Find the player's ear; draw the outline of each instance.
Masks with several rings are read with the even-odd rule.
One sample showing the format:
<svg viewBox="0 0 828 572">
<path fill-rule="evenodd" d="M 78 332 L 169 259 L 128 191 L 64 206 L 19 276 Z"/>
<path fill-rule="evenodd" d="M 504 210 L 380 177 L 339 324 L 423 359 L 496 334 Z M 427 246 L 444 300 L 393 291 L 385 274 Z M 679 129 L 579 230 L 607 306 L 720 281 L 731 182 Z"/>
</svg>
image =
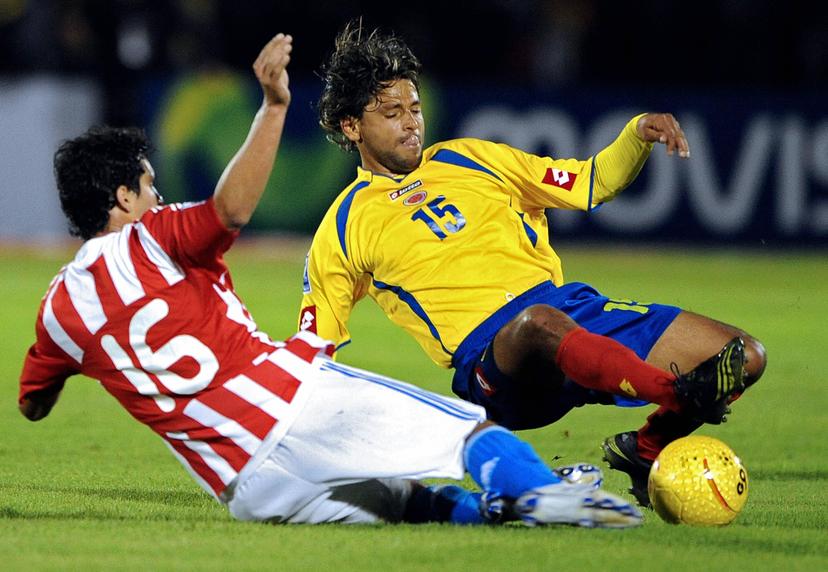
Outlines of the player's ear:
<svg viewBox="0 0 828 572">
<path fill-rule="evenodd" d="M 116 190 L 115 196 L 116 200 L 115 206 L 128 213 L 137 195 L 125 185 L 120 185 Z"/>
<path fill-rule="evenodd" d="M 348 139 L 350 141 L 354 143 L 358 143 L 362 141 L 362 136 L 361 138 L 359 119 L 354 117 L 349 116 L 340 120 L 340 127 L 343 133 Z"/>
</svg>

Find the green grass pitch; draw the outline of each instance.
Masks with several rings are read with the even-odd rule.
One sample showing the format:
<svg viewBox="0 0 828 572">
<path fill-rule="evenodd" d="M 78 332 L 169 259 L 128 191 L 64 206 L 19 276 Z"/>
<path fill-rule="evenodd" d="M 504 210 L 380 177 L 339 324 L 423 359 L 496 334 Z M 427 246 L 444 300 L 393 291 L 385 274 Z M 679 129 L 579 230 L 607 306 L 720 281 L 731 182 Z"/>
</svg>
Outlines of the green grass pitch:
<svg viewBox="0 0 828 572">
<path fill-rule="evenodd" d="M 618 531 L 565 528 L 469 528 L 446 526 L 274 526 L 235 522 L 198 487 L 152 433 L 134 421 L 94 381 L 72 378 L 51 417 L 38 423 L 27 422 L 16 410 L 17 379 L 23 355 L 32 340 L 36 308 L 52 276 L 67 259 L 69 251 L 0 249 L 0 294 L 3 300 L 0 423 L 0 570 L 196 569 L 201 570 L 550 570 L 573 566 L 593 570 L 827 570 L 826 531 L 828 527 L 826 438 L 828 403 L 822 360 L 828 347 L 828 267 L 824 252 L 804 253 L 627 249 L 589 249 L 560 246 L 568 279 L 590 282 L 612 297 L 671 303 L 739 325 L 765 341 L 770 364 L 763 380 L 738 404 L 728 424 L 699 431 L 725 440 L 742 457 L 750 473 L 750 496 L 742 515 L 729 527 L 708 529 L 666 525 L 648 510 L 642 528 Z M 301 290 L 301 264 L 306 244 L 268 243 L 254 247 L 241 245 L 228 256 L 238 291 L 263 329 L 278 338 L 292 334 Z M 431 364 L 417 346 L 366 301 L 359 305 L 351 323 L 354 342 L 340 355 L 341 360 L 410 381 L 436 391 L 449 392 L 449 373 Z M 639 426 L 649 408 L 630 410 L 595 406 L 575 411 L 550 428 L 522 433 L 548 461 L 557 456 L 564 462 L 601 460 L 598 445 L 604 436 Z M 620 493 L 628 486 L 623 475 L 606 474 L 606 488 Z"/>
</svg>

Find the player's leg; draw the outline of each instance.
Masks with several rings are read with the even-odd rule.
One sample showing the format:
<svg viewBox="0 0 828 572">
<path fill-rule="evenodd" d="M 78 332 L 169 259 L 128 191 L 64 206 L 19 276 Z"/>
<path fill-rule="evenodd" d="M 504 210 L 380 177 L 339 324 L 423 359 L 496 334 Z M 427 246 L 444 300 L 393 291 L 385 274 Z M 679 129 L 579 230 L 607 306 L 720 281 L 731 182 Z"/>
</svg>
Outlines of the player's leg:
<svg viewBox="0 0 828 572">
<path fill-rule="evenodd" d="M 669 368 L 674 362 L 680 371 L 690 371 L 702 362 L 718 352 L 733 338 L 740 337 L 745 344 L 745 384 L 748 388 L 759 379 L 765 370 L 767 360 L 765 348 L 757 339 L 741 329 L 692 312 L 682 311 L 667 328 L 652 348 L 646 361 L 660 368 Z"/>
<path fill-rule="evenodd" d="M 462 450 L 465 439 L 485 417 L 485 413 L 474 405 L 434 395 L 415 387 L 334 362 L 321 362 L 311 381 L 313 390 L 300 414 L 252 475 L 241 474 L 228 507 L 237 518 L 295 523 L 340 522 L 344 523 L 452 521 L 468 517 L 468 504 L 477 505 L 479 501 L 467 495 L 450 495 L 445 491 L 428 489 L 413 481 L 426 477 L 463 478 Z M 456 504 L 460 516 L 452 514 Z M 471 511 L 481 523 L 483 517 Z"/>
<path fill-rule="evenodd" d="M 664 405 L 671 410 L 686 409 L 699 416 L 712 418 L 725 408 L 725 399 L 718 395 L 720 385 L 717 375 L 685 374 L 680 388 L 675 374 L 668 366 L 656 367 L 644 361 L 656 341 L 681 311 L 677 307 L 611 300 L 584 284 L 572 283 L 560 288 L 535 289 L 511 302 L 491 317 L 467 337 L 455 353 L 454 391 L 461 397 L 484 406 L 492 419 L 512 429 L 539 427 L 556 421 L 572 408 L 589 403 L 611 403 L 623 401 L 640 405 L 650 402 Z M 724 384 L 727 396 L 739 390 L 740 380 L 731 374 Z"/>
<path fill-rule="evenodd" d="M 230 506 L 234 515 L 245 517 L 262 504 L 261 492 L 272 497 L 267 513 L 257 512 L 255 517 L 291 522 L 364 522 L 395 515 L 410 516 L 412 494 L 389 494 L 381 488 L 365 501 L 366 483 L 375 480 L 382 485 L 426 477 L 461 478 L 467 468 L 485 491 L 514 502 L 520 516 L 529 522 L 578 524 L 589 526 L 628 526 L 640 523 L 640 514 L 622 499 L 584 484 L 576 484 L 553 473 L 528 446 L 510 433 L 483 421 L 485 412 L 475 405 L 433 394 L 401 382 L 328 361 L 321 367 L 318 383 L 304 410 L 253 476 L 247 476 L 236 486 Z M 282 481 L 287 474 L 294 480 L 289 493 L 282 483 L 260 484 L 271 477 Z"/>
<path fill-rule="evenodd" d="M 760 342 L 740 329 L 694 313 L 683 311 L 671 323 L 653 346 L 647 358 L 648 362 L 660 367 L 669 367 L 672 363 L 681 371 L 692 371 L 729 344 L 735 338 L 740 338 L 744 343 L 744 385 L 748 387 L 754 384 L 761 376 L 766 366 L 766 356 L 764 348 Z M 643 506 L 650 505 L 646 485 L 650 466 L 661 450 L 672 441 L 690 434 L 704 424 L 699 419 L 674 411 L 662 406 L 655 410 L 648 418 L 644 426 L 637 431 L 629 431 L 609 437 L 603 443 L 605 458 L 612 468 L 628 473 L 632 482 L 631 491 Z M 736 393 L 731 399 L 740 397 Z"/>
<path fill-rule="evenodd" d="M 382 522 L 399 522 L 402 518 L 408 502 L 415 492 L 415 482 L 399 479 L 370 479 L 336 485 L 321 483 L 297 473 L 283 463 L 281 457 L 283 453 L 277 446 L 250 474 L 244 474 L 227 500 L 228 507 L 232 515 L 239 520 L 279 523 L 301 523 L 305 524 L 334 523 L 357 524 Z"/>
<path fill-rule="evenodd" d="M 457 368 L 454 376 L 453 389 L 460 397 L 484 407 L 489 419 L 511 430 L 521 430 L 543 427 L 557 421 L 573 408 L 602 401 L 612 403 L 612 396 L 591 390 L 566 379 L 553 363 L 547 363 L 541 359 L 524 361 L 519 370 L 508 375 L 502 372 L 495 360 L 497 346 L 493 339 L 476 351 L 477 355 L 466 365 Z"/>
<path fill-rule="evenodd" d="M 514 377 L 525 367 L 524 361 L 540 361 L 550 369 L 554 366 L 575 382 L 590 389 L 625 396 L 632 396 L 649 402 L 662 404 L 676 410 L 680 406 L 673 387 L 675 378 L 669 371 L 649 365 L 628 348 L 611 338 L 589 332 L 564 312 L 548 305 L 536 305 L 523 310 L 496 335 L 494 356 L 498 365 L 505 374 Z"/>
<path fill-rule="evenodd" d="M 685 311 L 679 314 L 654 345 L 647 358 L 648 362 L 660 367 L 675 363 L 679 370 L 692 370 L 735 337 L 741 338 L 745 344 L 744 383 L 747 388 L 757 382 L 766 368 L 767 359 L 763 344 L 741 329 L 691 312 Z M 604 450 L 611 465 L 630 474 L 633 484 L 633 492 L 642 504 L 649 504 L 646 492 L 646 477 L 652 462 L 663 448 L 672 441 L 690 434 L 703 424 L 698 419 L 672 411 L 664 407 L 660 407 L 648 417 L 644 426 L 638 430 L 619 434 L 604 441 Z"/>
<path fill-rule="evenodd" d="M 638 525 L 641 521 L 641 514 L 622 499 L 600 489 L 600 476 L 595 481 L 568 478 L 565 472 L 554 472 L 543 463 L 531 447 L 505 428 L 489 423 L 479 425 L 466 442 L 464 456 L 466 469 L 475 481 L 490 495 L 496 499 L 511 504 L 514 514 L 528 524 L 568 524 L 591 527 L 625 527 Z"/>
<path fill-rule="evenodd" d="M 655 344 L 647 358 L 648 362 L 660 367 L 669 361 L 676 364 L 679 370 L 687 371 L 693 369 L 735 337 L 741 338 L 745 345 L 744 378 L 745 387 L 750 387 L 762 376 L 767 363 L 766 353 L 762 343 L 742 330 L 730 325 L 690 312 L 685 311 L 678 315 Z M 637 440 L 638 451 L 645 460 L 653 460 L 666 445 L 676 439 L 688 435 L 701 425 L 697 420 L 675 413 L 662 407 L 649 416 L 647 423 L 638 431 Z M 733 395 L 734 401 L 740 395 Z"/>
<path fill-rule="evenodd" d="M 484 354 L 468 384 L 474 400 L 508 421 L 510 427 L 522 428 L 520 416 L 530 413 L 534 427 L 543 414 L 536 411 L 540 406 L 549 411 L 548 422 L 553 422 L 569 408 L 591 402 L 602 402 L 601 394 L 642 399 L 662 405 L 640 432 L 641 447 L 655 452 L 678 436 L 689 434 L 701 424 L 699 418 L 720 423 L 729 400 L 735 398 L 743 388 L 741 335 L 744 339 L 749 361 L 749 380 L 754 381 L 764 368 L 764 353 L 760 344 L 740 330 L 669 306 L 608 299 L 584 285 L 571 285 L 573 295 L 563 301 L 552 299 L 565 313 L 547 305 L 532 305 L 523 309 L 497 333 L 490 348 L 491 355 Z M 646 501 L 646 476 L 652 459 L 638 456 L 639 434 L 629 431 L 607 439 L 603 447 L 612 467 L 627 472 L 632 477 L 636 496 Z M 667 397 L 684 397 L 683 407 L 667 404 L 658 390 L 667 391 Z M 574 391 L 567 381 L 561 381 L 560 370 L 588 390 Z M 558 393 L 544 389 L 544 383 L 560 387 Z M 487 391 L 482 392 L 473 383 L 482 379 Z M 676 361 L 669 358 L 671 350 L 677 353 Z"/>
<path fill-rule="evenodd" d="M 494 362 L 499 374 L 520 383 L 532 382 L 526 371 L 541 366 L 554 381 L 552 372 L 561 371 L 567 378 L 588 389 L 662 405 L 673 411 L 691 411 L 699 417 L 723 407 L 724 399 L 741 389 L 741 378 L 734 375 L 728 377 L 723 387 L 717 377 L 703 376 L 688 377 L 689 372 L 683 374 L 648 363 L 627 346 L 613 338 L 590 331 L 561 310 L 548 305 L 538 304 L 524 309 L 501 329 L 494 338 L 493 351 Z M 598 308 L 606 305 L 604 297 L 597 296 L 580 302 L 580 307 L 595 308 L 582 313 L 589 317 Z"/>
</svg>

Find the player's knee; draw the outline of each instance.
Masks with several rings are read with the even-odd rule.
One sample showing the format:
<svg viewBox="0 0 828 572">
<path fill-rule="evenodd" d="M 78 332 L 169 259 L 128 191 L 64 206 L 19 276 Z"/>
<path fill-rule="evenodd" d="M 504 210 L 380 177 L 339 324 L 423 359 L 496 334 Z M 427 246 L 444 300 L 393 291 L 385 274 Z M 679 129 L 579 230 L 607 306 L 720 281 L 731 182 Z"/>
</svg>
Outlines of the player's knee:
<svg viewBox="0 0 828 572">
<path fill-rule="evenodd" d="M 746 379 L 747 386 L 753 385 L 762 375 L 767 365 L 767 354 L 764 345 L 758 340 L 749 335 L 743 335 L 742 338 L 745 344 L 745 351 L 746 359 L 745 363 Z"/>
<path fill-rule="evenodd" d="M 513 322 L 516 327 L 516 334 L 525 345 L 532 346 L 542 343 L 546 350 L 556 349 L 565 334 L 578 326 L 576 322 L 563 312 L 551 306 L 539 304 L 528 307 L 518 314 Z"/>
</svg>

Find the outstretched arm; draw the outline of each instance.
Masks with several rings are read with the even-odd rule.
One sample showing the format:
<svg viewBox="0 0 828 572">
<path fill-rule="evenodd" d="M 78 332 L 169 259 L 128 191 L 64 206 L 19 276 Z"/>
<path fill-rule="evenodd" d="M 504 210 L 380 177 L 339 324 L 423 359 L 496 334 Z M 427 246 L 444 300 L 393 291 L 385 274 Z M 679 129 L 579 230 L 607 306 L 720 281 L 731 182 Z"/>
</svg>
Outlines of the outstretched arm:
<svg viewBox="0 0 828 572">
<path fill-rule="evenodd" d="M 292 39 L 290 35 L 278 34 L 264 47 L 253 65 L 254 72 L 263 89 L 263 102 L 254 120 L 246 140 L 224 171 L 217 185 L 214 196 L 216 210 L 221 220 L 228 229 L 237 230 L 248 223 L 264 191 L 275 161 L 291 96 L 289 86 L 287 68 L 292 48 Z"/>
<path fill-rule="evenodd" d="M 677 151 L 680 158 L 689 158 L 690 154 L 688 143 L 682 130 L 674 116 L 668 113 L 648 113 L 633 118 L 622 131 L 616 140 L 597 154 L 594 161 L 596 183 L 593 198 L 594 203 L 604 202 L 611 199 L 619 192 L 628 186 L 638 174 L 649 155 L 654 143 L 664 144 L 667 148 L 667 154 L 672 155 Z"/>
<path fill-rule="evenodd" d="M 591 210 L 599 204 L 610 200 L 633 181 L 645 163 L 655 143 L 664 144 L 669 155 L 676 153 L 682 158 L 689 158 L 689 148 L 686 137 L 672 114 L 658 113 L 645 113 L 632 118 L 614 141 L 591 158 L 584 160 L 542 157 L 525 152 L 506 145 L 471 139 L 460 139 L 444 143 L 440 147 L 455 151 L 491 169 L 500 179 L 508 182 L 507 191 L 519 199 L 515 207 L 524 212 L 549 208 L 557 208 Z"/>
</svg>

